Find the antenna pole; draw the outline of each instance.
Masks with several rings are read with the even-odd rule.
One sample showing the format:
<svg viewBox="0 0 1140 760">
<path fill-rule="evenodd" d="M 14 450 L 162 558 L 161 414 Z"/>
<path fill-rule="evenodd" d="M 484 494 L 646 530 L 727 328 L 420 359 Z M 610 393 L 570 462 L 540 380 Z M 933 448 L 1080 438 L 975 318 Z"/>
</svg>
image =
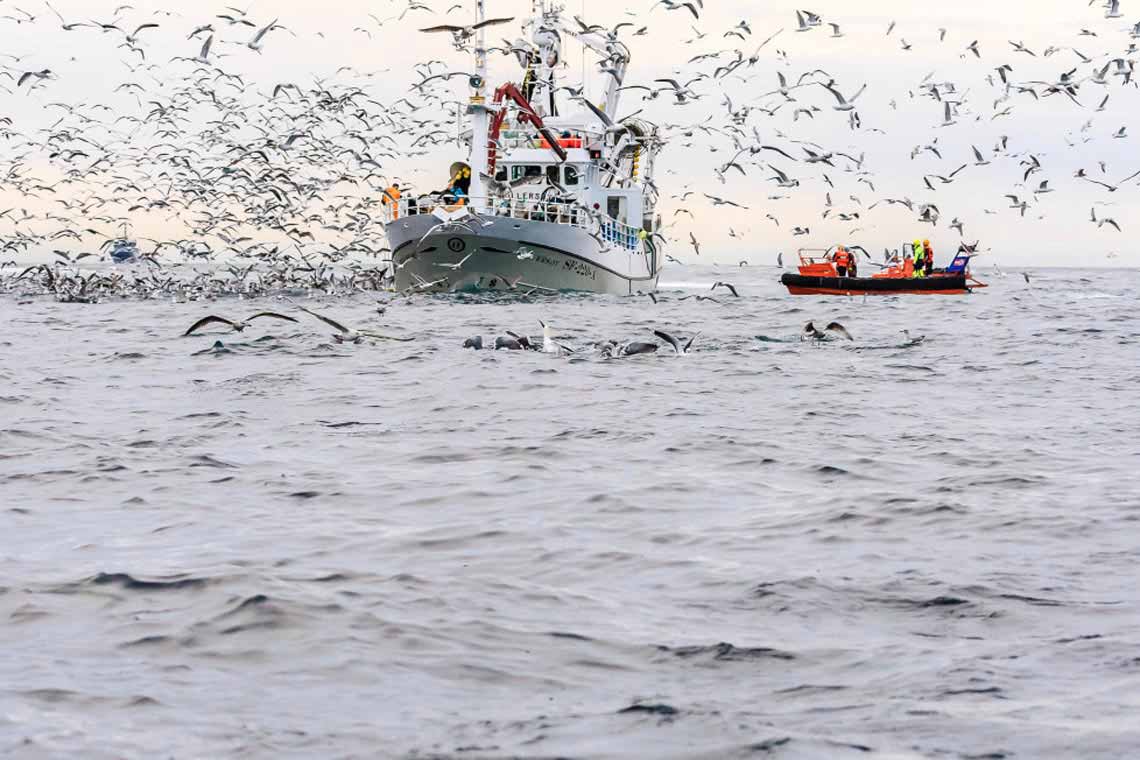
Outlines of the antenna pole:
<svg viewBox="0 0 1140 760">
<path fill-rule="evenodd" d="M 467 111 L 472 118 L 471 154 L 469 160 L 471 171 L 470 196 L 475 210 L 480 210 L 486 202 L 484 183 L 482 177 L 488 171 L 488 113 L 485 101 L 487 66 L 486 51 L 486 35 L 485 28 L 480 28 L 477 33 L 475 70 L 477 81 L 471 83 L 473 90 Z M 476 23 L 480 24 L 486 20 L 485 5 L 484 0 L 476 0 Z"/>
</svg>

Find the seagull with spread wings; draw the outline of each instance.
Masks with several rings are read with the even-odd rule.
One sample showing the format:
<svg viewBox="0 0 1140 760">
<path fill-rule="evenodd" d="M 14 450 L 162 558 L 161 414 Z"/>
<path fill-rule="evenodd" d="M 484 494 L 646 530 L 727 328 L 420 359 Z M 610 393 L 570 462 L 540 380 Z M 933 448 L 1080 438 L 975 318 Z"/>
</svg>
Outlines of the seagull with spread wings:
<svg viewBox="0 0 1140 760">
<path fill-rule="evenodd" d="M 203 318 L 194 323 L 183 335 L 183 338 L 210 324 L 222 324 L 227 325 L 235 332 L 243 332 L 254 319 L 267 317 L 297 323 L 296 318 L 272 312 L 259 312 L 242 321 L 236 321 L 215 315 L 210 315 Z"/>
<path fill-rule="evenodd" d="M 462 47 L 473 38 L 476 32 L 487 27 L 509 23 L 514 20 L 514 16 L 490 19 L 468 26 L 448 24 L 438 25 L 421 29 L 419 31 L 427 33 L 446 32 L 451 33 L 456 47 Z"/>
</svg>

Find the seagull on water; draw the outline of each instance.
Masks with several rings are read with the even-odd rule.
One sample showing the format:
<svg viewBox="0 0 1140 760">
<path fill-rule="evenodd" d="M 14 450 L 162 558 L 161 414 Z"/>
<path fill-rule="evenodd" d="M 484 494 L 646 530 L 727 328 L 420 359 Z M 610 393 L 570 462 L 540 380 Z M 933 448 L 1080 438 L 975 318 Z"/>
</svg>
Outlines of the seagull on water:
<svg viewBox="0 0 1140 760">
<path fill-rule="evenodd" d="M 553 332 L 549 325 L 540 319 L 539 322 L 543 330 L 543 341 L 542 352 L 554 354 L 573 353 L 575 350 L 555 341 L 553 337 Z"/>
<path fill-rule="evenodd" d="M 800 340 L 809 339 L 820 341 L 830 340 L 832 338 L 826 333 L 833 333 L 853 342 L 853 337 L 842 324 L 836 321 L 830 322 L 822 332 L 817 329 L 811 321 L 805 324 Z"/>
</svg>

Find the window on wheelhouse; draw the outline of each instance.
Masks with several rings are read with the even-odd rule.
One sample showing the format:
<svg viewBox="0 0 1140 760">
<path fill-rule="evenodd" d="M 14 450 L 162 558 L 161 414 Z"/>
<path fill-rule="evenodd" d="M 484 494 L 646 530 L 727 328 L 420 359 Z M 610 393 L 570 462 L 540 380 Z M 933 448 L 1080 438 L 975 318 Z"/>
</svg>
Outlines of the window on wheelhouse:
<svg viewBox="0 0 1140 760">
<path fill-rule="evenodd" d="M 504 166 L 497 168 L 495 176 L 495 180 L 501 182 L 507 181 L 508 175 L 508 168 Z"/>
<path fill-rule="evenodd" d="M 548 180 L 554 183 L 561 184 L 560 179 L 560 170 L 558 166 L 548 166 L 546 169 L 546 175 Z"/>
<path fill-rule="evenodd" d="M 513 166 L 511 170 L 511 180 L 514 181 L 524 178 L 539 177 L 543 174 L 541 166 L 533 165 L 528 165 L 524 166 Z"/>
<path fill-rule="evenodd" d="M 621 219 L 622 211 L 622 198 L 619 196 L 610 196 L 607 200 L 607 215 L 614 219 Z"/>
<path fill-rule="evenodd" d="M 575 186 L 579 184 L 579 172 L 577 168 L 572 166 L 566 166 L 564 169 L 564 184 L 567 186 Z"/>
</svg>

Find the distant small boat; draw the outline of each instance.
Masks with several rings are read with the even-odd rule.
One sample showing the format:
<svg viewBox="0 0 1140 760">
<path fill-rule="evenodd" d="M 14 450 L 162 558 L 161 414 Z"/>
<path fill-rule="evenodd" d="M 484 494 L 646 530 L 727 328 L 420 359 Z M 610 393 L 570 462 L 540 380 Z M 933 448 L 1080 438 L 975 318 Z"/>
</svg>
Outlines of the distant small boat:
<svg viewBox="0 0 1140 760">
<path fill-rule="evenodd" d="M 957 254 L 949 267 L 934 270 L 930 276 L 916 278 L 907 273 L 903 264 L 895 264 L 870 277 L 840 277 L 835 265 L 826 252 L 819 256 L 806 255 L 806 250 L 800 250 L 799 274 L 785 273 L 780 281 L 794 295 L 960 295 L 987 285 L 974 279 L 967 270 L 972 254 L 963 252 Z"/>
<path fill-rule="evenodd" d="M 113 262 L 118 263 L 126 263 L 137 259 L 139 255 L 139 249 L 137 243 L 133 240 L 129 238 L 128 233 L 127 225 L 123 223 L 121 237 L 111 241 L 109 255 Z"/>
</svg>

